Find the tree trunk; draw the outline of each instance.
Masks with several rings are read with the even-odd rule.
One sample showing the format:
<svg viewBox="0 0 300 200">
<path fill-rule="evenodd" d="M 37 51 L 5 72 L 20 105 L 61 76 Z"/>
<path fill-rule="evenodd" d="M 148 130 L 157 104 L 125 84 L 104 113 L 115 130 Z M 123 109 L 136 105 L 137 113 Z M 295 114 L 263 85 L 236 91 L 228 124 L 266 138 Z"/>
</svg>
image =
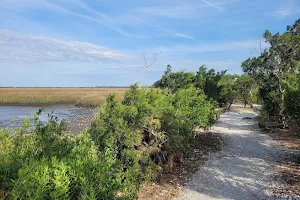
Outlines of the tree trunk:
<svg viewBox="0 0 300 200">
<path fill-rule="evenodd" d="M 279 119 L 282 124 L 282 127 L 283 129 L 287 127 L 287 122 L 286 124 L 285 116 L 284 111 L 285 113 L 284 97 L 284 88 L 283 90 L 282 85 L 280 79 L 279 80 L 279 88 L 280 96 L 279 111 Z"/>
<path fill-rule="evenodd" d="M 229 110 L 231 106 L 232 105 L 228 102 L 226 102 L 225 106 L 225 110 Z"/>
<path fill-rule="evenodd" d="M 169 172 L 172 172 L 174 164 L 174 153 L 175 152 L 171 151 L 168 158 L 168 164 Z"/>
<path fill-rule="evenodd" d="M 183 163 L 183 152 L 182 151 L 178 151 L 177 154 L 178 161 L 181 163 Z"/>
<path fill-rule="evenodd" d="M 144 72 L 144 68 L 143 68 L 139 77 L 139 88 L 141 89 L 142 86 L 141 85 L 142 76 Z"/>
</svg>

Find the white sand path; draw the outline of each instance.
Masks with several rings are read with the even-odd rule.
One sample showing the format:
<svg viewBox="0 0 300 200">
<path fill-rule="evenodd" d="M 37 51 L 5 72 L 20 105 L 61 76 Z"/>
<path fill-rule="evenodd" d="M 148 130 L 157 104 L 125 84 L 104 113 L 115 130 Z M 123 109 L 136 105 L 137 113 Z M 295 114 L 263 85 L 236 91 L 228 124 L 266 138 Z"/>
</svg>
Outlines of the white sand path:
<svg viewBox="0 0 300 200">
<path fill-rule="evenodd" d="M 264 199 L 278 199 L 273 196 L 271 190 L 281 184 L 273 180 L 271 176 L 271 169 L 276 163 L 276 159 L 282 159 L 284 152 L 282 147 L 281 147 L 267 135 L 260 132 L 257 126 L 257 121 L 253 119 L 245 119 L 245 117 L 255 118 L 256 114 L 250 110 L 244 110 L 242 108 L 240 112 L 227 112 L 221 115 L 220 120 L 212 127 L 211 132 L 214 132 L 223 134 L 227 143 L 221 152 L 212 155 L 205 165 L 194 175 L 192 179 L 183 190 L 181 194 L 177 199 L 180 200 L 202 200 L 225 199 L 246 200 L 251 199 L 255 200 Z"/>
</svg>

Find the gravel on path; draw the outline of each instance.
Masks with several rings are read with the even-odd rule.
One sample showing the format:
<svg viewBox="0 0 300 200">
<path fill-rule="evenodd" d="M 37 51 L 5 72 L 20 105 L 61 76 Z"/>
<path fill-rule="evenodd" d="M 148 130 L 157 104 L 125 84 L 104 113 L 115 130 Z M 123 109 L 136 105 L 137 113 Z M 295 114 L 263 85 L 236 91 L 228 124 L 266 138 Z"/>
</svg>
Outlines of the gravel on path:
<svg viewBox="0 0 300 200">
<path fill-rule="evenodd" d="M 192 179 L 186 186 L 181 193 L 176 199 L 181 200 L 195 200 L 232 199 L 238 200 L 279 199 L 299 199 L 296 197 L 291 198 L 284 197 L 280 198 L 273 193 L 282 183 L 275 181 L 272 177 L 272 170 L 278 160 L 282 159 L 285 155 L 282 147 L 273 140 L 267 135 L 261 133 L 257 125 L 256 114 L 253 110 L 240 109 L 239 111 L 222 113 L 220 120 L 212 127 L 211 132 L 220 133 L 225 137 L 227 143 L 221 152 L 211 155 L 211 157 L 203 167 L 199 171 L 195 173 Z"/>
</svg>

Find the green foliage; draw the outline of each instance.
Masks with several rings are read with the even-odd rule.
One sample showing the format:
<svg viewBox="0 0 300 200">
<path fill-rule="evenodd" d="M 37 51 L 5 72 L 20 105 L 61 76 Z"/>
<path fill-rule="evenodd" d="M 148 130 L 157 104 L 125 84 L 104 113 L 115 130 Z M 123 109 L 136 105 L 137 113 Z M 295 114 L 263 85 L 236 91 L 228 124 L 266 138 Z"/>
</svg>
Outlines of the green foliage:
<svg viewBox="0 0 300 200">
<path fill-rule="evenodd" d="M 238 75 L 234 75 L 224 74 L 220 80 L 219 79 L 218 85 L 220 89 L 219 100 L 217 101 L 223 104 L 228 103 L 230 108 L 231 105 L 236 99 L 238 95 L 237 85 Z"/>
<path fill-rule="evenodd" d="M 258 102 L 258 88 L 257 84 L 253 78 L 251 76 L 247 75 L 241 75 L 241 76 L 237 78 L 235 86 L 237 91 L 237 100 L 238 100 L 244 103 L 245 105 L 248 104 L 252 105 L 254 103 Z"/>
<path fill-rule="evenodd" d="M 216 73 L 214 69 L 212 69 L 208 71 L 205 67 L 206 66 L 201 66 L 199 69 L 195 78 L 195 82 L 194 83 L 195 87 L 203 90 L 205 94 L 208 98 L 218 102 L 219 104 L 223 104 L 226 103 L 227 99 L 223 96 L 221 96 L 222 86 L 220 82 L 226 73 L 226 71 L 217 72 Z"/>
<path fill-rule="evenodd" d="M 285 104 L 287 113 L 290 118 L 296 122 L 296 124 L 300 124 L 300 103 L 299 105 L 300 99 L 300 73 L 299 75 L 298 69 L 297 71 L 298 73 L 292 74 L 289 77 L 288 81 L 286 82 L 287 88 L 285 94 Z"/>
<path fill-rule="evenodd" d="M 124 171 L 124 175 L 123 179 L 124 183 L 128 185 L 133 184 L 137 186 L 145 180 L 144 172 L 153 168 L 152 163 L 148 155 L 160 148 L 152 144 L 156 140 L 163 140 L 162 135 L 158 132 L 151 132 L 146 128 L 154 128 L 150 131 L 155 131 L 159 125 L 155 120 L 155 108 L 150 105 L 149 102 L 142 101 L 142 98 L 147 98 L 146 95 L 152 95 L 153 101 L 160 100 L 155 98 L 155 91 L 151 94 L 141 93 L 142 90 L 135 88 L 126 93 L 123 104 L 115 99 L 115 95 L 109 95 L 106 102 L 103 106 L 98 115 L 93 123 L 90 131 L 96 144 L 101 152 L 109 151 L 111 157 L 119 161 Z M 130 104 L 134 104 L 136 106 L 131 106 Z"/>
<path fill-rule="evenodd" d="M 184 149 L 188 148 L 194 135 L 194 126 L 199 126 L 204 128 L 210 126 L 214 119 L 214 106 L 211 102 L 207 101 L 205 96 L 202 91 L 193 87 L 185 90 L 180 90 L 170 96 L 172 102 L 173 108 L 168 110 L 164 118 L 166 119 L 164 125 L 165 132 L 167 133 L 169 140 L 170 146 L 176 149 L 184 150 Z"/>
<path fill-rule="evenodd" d="M 177 72 L 173 72 L 171 71 L 171 67 L 172 66 L 168 65 L 166 70 L 164 74 L 161 79 L 154 83 L 154 87 L 160 88 L 165 89 L 163 88 L 168 88 L 170 92 L 175 92 L 179 90 L 180 89 L 186 89 L 192 87 L 195 75 L 193 74 L 194 73 L 181 71 Z"/>
<path fill-rule="evenodd" d="M 236 75 L 226 75 L 226 71 L 217 72 L 213 69 L 207 71 L 207 69 L 204 65 L 200 67 L 196 74 L 189 72 L 180 71 L 178 72 L 172 72 L 170 64 L 168 65 L 166 70 L 164 74 L 160 80 L 156 81 L 153 85 L 154 87 L 164 89 L 168 89 L 170 93 L 176 92 L 182 89 L 195 88 L 200 89 L 198 90 L 203 90 L 205 95 L 210 99 L 217 102 L 221 105 L 228 103 L 232 103 L 236 95 L 233 86 Z"/>
<path fill-rule="evenodd" d="M 122 102 L 118 101 L 114 94 L 109 95 L 89 130 L 75 137 L 70 138 L 64 135 L 65 123 L 50 115 L 48 123 L 44 124 L 38 119 L 41 109 L 34 118 L 35 129 L 30 129 L 31 125 L 29 118 L 25 119 L 21 129 L 0 129 L 0 188 L 9 192 L 8 198 L 15 199 L 134 199 L 141 183 L 154 179 L 162 166 L 166 161 L 160 157 L 162 151 L 168 151 L 179 150 L 184 151 L 188 150 L 193 138 L 195 126 L 207 127 L 213 122 L 215 117 L 214 104 L 207 100 L 202 91 L 192 87 L 188 89 L 181 89 L 171 94 L 166 90 L 152 89 L 138 89 L 136 84 L 131 89 L 127 91 Z M 164 163 L 156 162 L 161 159 Z"/>
<path fill-rule="evenodd" d="M 100 150 L 102 151 L 108 147 L 114 150 L 112 155 L 122 162 L 126 171 L 132 179 L 138 182 L 146 180 L 144 173 L 146 171 L 155 174 L 156 169 L 153 164 L 151 158 L 163 148 L 171 150 L 187 150 L 194 135 L 194 127 L 197 125 L 204 127 L 210 126 L 214 119 L 214 105 L 208 101 L 201 91 L 194 88 L 193 87 L 185 90 L 179 90 L 172 94 L 168 94 L 168 91 L 155 89 L 137 89 L 136 85 L 125 93 L 123 103 L 116 101 L 114 95 L 109 96 L 106 103 L 102 108 L 92 126 L 90 131 Z"/>
<path fill-rule="evenodd" d="M 132 198 L 136 193 L 122 182 L 124 173 L 119 161 L 112 157 L 110 151 L 108 150 L 100 154 L 91 137 L 89 133 L 83 133 L 73 138 L 67 138 L 62 135 L 63 131 L 63 123 L 58 121 L 51 116 L 49 122 L 44 125 L 38 119 L 36 122 L 36 130 L 20 129 L 11 130 L 7 129 L 0 129 L 0 188 L 11 192 L 8 198 L 17 199 L 119 199 L 123 199 Z M 118 192 L 124 192 L 123 196 L 117 197 Z"/>
<path fill-rule="evenodd" d="M 286 83 L 289 82 L 289 78 L 293 73 L 297 73 L 297 66 L 300 59 L 300 31 L 299 33 L 300 20 L 297 20 L 294 25 L 287 27 L 287 31 L 283 34 L 277 33 L 273 35 L 267 30 L 264 34 L 266 41 L 271 47 L 260 54 L 258 57 L 250 58 L 243 62 L 242 67 L 245 72 L 256 80 L 259 86 L 259 95 L 263 102 L 264 108 L 267 114 L 267 115 L 279 120 L 285 128 L 286 124 L 286 108 L 294 105 L 286 105 L 295 103 L 291 96 L 292 90 L 289 90 L 288 95 L 289 100 L 285 101 L 286 91 L 288 87 Z M 297 95 L 296 93 L 292 95 Z"/>
</svg>

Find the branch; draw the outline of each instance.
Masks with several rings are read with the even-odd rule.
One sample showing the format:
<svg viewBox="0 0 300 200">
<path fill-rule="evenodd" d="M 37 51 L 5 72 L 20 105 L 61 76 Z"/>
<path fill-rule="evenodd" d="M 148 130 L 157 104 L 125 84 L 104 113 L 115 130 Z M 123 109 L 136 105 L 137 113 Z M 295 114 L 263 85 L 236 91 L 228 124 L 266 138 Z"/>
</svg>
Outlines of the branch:
<svg viewBox="0 0 300 200">
<path fill-rule="evenodd" d="M 148 66 L 146 57 L 147 51 L 148 50 L 146 50 L 143 55 L 144 61 L 144 66 L 142 68 L 141 73 L 139 79 L 140 89 L 141 87 L 141 82 L 142 76 L 144 72 L 144 70 L 148 68 L 154 64 L 157 60 L 158 59 L 160 54 L 161 54 L 161 52 L 154 54 L 153 60 L 151 64 L 149 64 Z"/>
<path fill-rule="evenodd" d="M 161 54 L 161 52 L 154 54 L 152 63 L 148 65 L 146 59 L 147 50 L 144 54 L 144 64 L 143 69 L 146 69 L 153 65 L 158 59 L 160 54 Z"/>
<path fill-rule="evenodd" d="M 263 53 L 262 48 L 261 41 L 259 42 L 260 46 L 260 50 L 261 54 Z"/>
<path fill-rule="evenodd" d="M 147 50 L 146 50 L 143 55 L 144 59 L 144 66 L 148 65 L 147 64 L 146 55 L 147 54 Z"/>
</svg>

